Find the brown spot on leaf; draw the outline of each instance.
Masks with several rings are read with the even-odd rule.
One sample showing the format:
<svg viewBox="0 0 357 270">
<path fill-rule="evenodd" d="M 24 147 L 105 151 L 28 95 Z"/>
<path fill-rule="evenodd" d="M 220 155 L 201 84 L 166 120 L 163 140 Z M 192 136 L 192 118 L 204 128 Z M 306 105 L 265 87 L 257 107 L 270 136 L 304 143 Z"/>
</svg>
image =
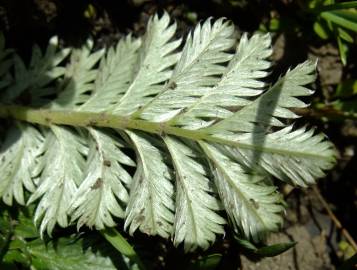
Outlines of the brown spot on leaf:
<svg viewBox="0 0 357 270">
<path fill-rule="evenodd" d="M 97 122 L 96 120 L 90 120 L 87 125 L 87 126 L 91 127 L 89 126 L 96 126 Z"/>
<path fill-rule="evenodd" d="M 165 137 L 166 135 L 165 128 L 166 130 L 166 124 L 164 123 L 160 123 L 159 126 L 159 134 L 161 137 Z"/>
<path fill-rule="evenodd" d="M 110 167 L 111 165 L 111 161 L 107 160 L 104 160 L 103 163 L 104 166 Z"/>
<path fill-rule="evenodd" d="M 259 203 L 253 199 L 248 200 L 251 202 L 255 209 L 259 209 Z"/>
<path fill-rule="evenodd" d="M 173 90 L 177 88 L 177 86 L 176 82 L 172 81 L 171 81 L 168 86 L 169 89 Z"/>
<path fill-rule="evenodd" d="M 103 182 L 102 178 L 97 178 L 96 182 L 95 183 L 91 188 L 93 190 L 101 188 L 103 184 Z"/>
<path fill-rule="evenodd" d="M 145 216 L 144 215 L 140 215 L 135 218 L 136 220 L 136 222 L 141 223 L 145 220 Z"/>
</svg>

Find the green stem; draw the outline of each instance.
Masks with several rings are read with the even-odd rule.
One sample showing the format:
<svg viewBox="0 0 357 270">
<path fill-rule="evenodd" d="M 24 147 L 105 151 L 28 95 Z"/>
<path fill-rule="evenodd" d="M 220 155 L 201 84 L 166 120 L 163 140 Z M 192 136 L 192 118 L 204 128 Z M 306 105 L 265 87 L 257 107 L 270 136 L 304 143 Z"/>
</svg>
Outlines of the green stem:
<svg viewBox="0 0 357 270">
<path fill-rule="evenodd" d="M 319 13 L 327 11 L 331 11 L 344 9 L 357 8 L 357 1 L 345 1 L 347 2 L 338 3 L 327 5 L 319 6 L 313 9 L 312 11 Z"/>
<path fill-rule="evenodd" d="M 203 129 L 199 130 L 190 130 L 179 127 L 168 125 L 165 123 L 150 122 L 146 120 L 134 119 L 123 116 L 105 113 L 73 111 L 69 110 L 36 109 L 24 106 L 10 105 L 4 105 L 0 104 L 0 118 L 12 118 L 23 121 L 49 126 L 54 125 L 64 125 L 84 127 L 96 126 L 101 127 L 108 127 L 121 130 L 128 129 L 139 130 L 154 134 L 163 135 L 172 135 L 196 141 L 202 140 L 215 143 L 237 147 L 254 151 L 265 152 L 276 154 L 302 156 L 304 157 L 309 156 L 315 158 L 326 159 L 330 159 L 331 157 L 321 155 L 318 153 L 308 153 L 305 151 L 292 151 L 286 148 L 271 148 L 265 145 L 255 145 L 251 143 L 240 142 L 215 136 L 211 134 Z"/>
<path fill-rule="evenodd" d="M 332 106 L 328 106 L 324 104 L 320 105 L 321 104 L 316 104 L 311 106 L 313 107 L 309 109 L 305 108 L 299 109 L 293 109 L 294 112 L 305 117 L 315 118 L 316 119 L 320 119 L 324 117 L 328 118 L 329 120 L 340 119 L 350 119 L 357 120 L 357 113 L 353 112 L 350 112 L 337 109 Z"/>
<path fill-rule="evenodd" d="M 136 263 L 141 270 L 145 270 L 146 269 L 140 258 L 137 254 L 133 248 L 117 230 L 113 228 L 106 228 L 100 232 L 107 241 L 116 249 L 122 254 L 129 258 L 131 260 Z"/>
<path fill-rule="evenodd" d="M 180 128 L 165 125 L 165 123 L 150 122 L 145 120 L 133 119 L 123 116 L 110 114 L 106 113 L 73 111 L 63 110 L 41 109 L 36 109 L 24 106 L 10 105 L 4 105 L 0 104 L 0 117 L 5 118 L 12 118 L 23 121 L 49 126 L 54 124 L 61 125 L 79 126 L 86 127 L 94 126 L 103 127 L 108 127 L 116 129 L 130 129 L 141 130 L 149 133 L 153 133 L 161 135 L 166 134 L 171 134 L 195 140 L 206 139 L 207 134 L 202 132 L 191 130 L 187 130 Z"/>
</svg>

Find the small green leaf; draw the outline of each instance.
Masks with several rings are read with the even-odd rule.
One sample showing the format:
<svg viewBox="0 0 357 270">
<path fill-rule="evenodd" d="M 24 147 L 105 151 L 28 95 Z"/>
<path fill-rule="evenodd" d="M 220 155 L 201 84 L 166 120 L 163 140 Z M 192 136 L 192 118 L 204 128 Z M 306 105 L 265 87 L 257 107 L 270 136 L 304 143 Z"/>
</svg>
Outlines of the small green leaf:
<svg viewBox="0 0 357 270">
<path fill-rule="evenodd" d="M 278 31 L 281 27 L 281 22 L 280 20 L 276 18 L 272 18 L 270 21 L 269 26 L 269 30 L 273 32 L 274 32 Z"/>
<path fill-rule="evenodd" d="M 319 6 L 315 9 L 317 12 L 330 11 L 339 10 L 344 9 L 357 8 L 357 1 L 348 1 L 344 2 L 327 5 L 321 6 Z"/>
<path fill-rule="evenodd" d="M 139 268 L 143 270 L 145 267 L 140 258 L 137 254 L 134 249 L 125 239 L 116 229 L 112 228 L 105 228 L 107 229 L 101 231 L 101 233 L 104 237 L 113 247 L 119 251 L 119 252 L 138 264 Z"/>
<path fill-rule="evenodd" d="M 189 270 L 211 270 L 216 269 L 220 262 L 222 258 L 222 255 L 220 254 L 212 254 L 205 256 L 196 261 L 195 263 L 190 266 Z"/>
<path fill-rule="evenodd" d="M 30 265 L 30 260 L 26 255 L 25 253 L 20 250 L 16 250 L 18 249 L 14 250 L 9 250 L 6 254 L 3 259 L 3 263 L 10 265 L 15 262 L 21 263 L 23 265 Z M 3 269 L 10 269 L 6 267 L 8 265 L 4 266 L 0 264 L 0 268 Z M 17 269 L 19 268 L 14 268 Z"/>
<path fill-rule="evenodd" d="M 320 38 L 326 40 L 324 39 L 328 39 L 330 35 L 329 36 L 329 32 L 330 32 L 328 28 L 321 23 L 323 22 L 317 21 L 316 21 L 313 26 L 313 28 L 315 32 Z"/>
<path fill-rule="evenodd" d="M 341 60 L 342 64 L 345 65 L 347 64 L 348 51 L 349 51 L 347 44 L 346 45 L 340 37 L 337 37 L 338 47 Z"/>
<path fill-rule="evenodd" d="M 90 248 L 84 249 L 83 244 L 80 240 L 75 242 L 70 238 L 59 238 L 59 239 L 50 241 L 47 245 L 40 239 L 28 243 L 28 249 L 32 257 L 32 265 L 38 270 L 64 270 L 62 269 L 71 270 L 95 270 L 99 269 L 104 270 L 115 270 L 116 268 L 110 258 L 102 255 L 98 252 L 96 252 Z"/>
<path fill-rule="evenodd" d="M 284 243 L 274 244 L 269 246 L 265 246 L 261 248 L 258 249 L 255 253 L 258 255 L 265 257 L 271 257 L 276 256 L 286 251 L 295 246 L 297 242 L 287 242 L 289 243 Z"/>
<path fill-rule="evenodd" d="M 280 243 L 261 247 L 257 247 L 252 243 L 246 239 L 235 237 L 235 238 L 239 244 L 241 246 L 246 250 L 256 255 L 264 257 L 272 257 L 280 254 L 286 251 L 292 247 L 296 245 L 297 242 Z"/>
<path fill-rule="evenodd" d="M 342 10 L 340 11 L 329 11 L 323 12 L 321 13 L 321 17 L 338 25 L 347 29 L 357 32 L 357 13 L 353 11 L 346 10 Z"/>
<path fill-rule="evenodd" d="M 249 251 L 256 252 L 258 249 L 255 245 L 248 240 L 246 239 L 235 237 L 235 238 L 239 245 L 243 247 L 245 249 Z"/>
<path fill-rule="evenodd" d="M 354 39 L 348 32 L 343 29 L 339 27 L 338 26 L 337 30 L 339 37 L 345 41 L 349 43 L 353 43 L 354 41 Z"/>
<path fill-rule="evenodd" d="M 26 247 L 26 242 L 23 240 L 16 237 L 13 237 L 13 238 L 10 243 L 9 245 L 9 249 L 13 250 L 17 249 L 21 249 Z"/>
<path fill-rule="evenodd" d="M 18 217 L 18 223 L 14 231 L 15 235 L 22 238 L 35 238 L 39 237 L 39 233 L 32 220 L 30 217 L 26 217 L 21 211 Z"/>
</svg>

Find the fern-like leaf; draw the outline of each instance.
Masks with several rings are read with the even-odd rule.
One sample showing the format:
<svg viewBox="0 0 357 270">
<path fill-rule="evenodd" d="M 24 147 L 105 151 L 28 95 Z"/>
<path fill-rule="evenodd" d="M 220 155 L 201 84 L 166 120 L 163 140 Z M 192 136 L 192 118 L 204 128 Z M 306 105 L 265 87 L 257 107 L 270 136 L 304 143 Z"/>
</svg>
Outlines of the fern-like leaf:
<svg viewBox="0 0 357 270">
<path fill-rule="evenodd" d="M 12 205 L 13 201 L 13 197 L 19 203 L 23 205 L 25 202 L 24 187 L 31 192 L 34 192 L 36 188 L 33 179 L 38 175 L 40 163 L 41 146 L 43 143 L 43 137 L 39 131 L 31 125 L 24 123 L 17 122 L 9 130 L 1 148 L 0 169 L 2 176 L 0 183 L 0 194 L 7 205 Z"/>
<path fill-rule="evenodd" d="M 110 48 L 105 57 L 102 58 L 93 89 L 93 93 L 87 101 L 79 109 L 83 111 L 107 111 L 110 106 L 111 108 L 114 102 L 123 96 L 129 85 L 132 82 L 135 69 L 135 65 L 138 57 L 138 49 L 141 44 L 141 39 L 133 39 L 130 35 L 122 40 L 120 40 L 115 48 Z"/>
<path fill-rule="evenodd" d="M 217 233 L 223 234 L 224 230 L 222 225 L 225 224 L 225 220 L 215 212 L 221 209 L 219 203 L 218 199 L 214 196 L 215 192 L 212 181 L 208 178 L 207 168 L 195 145 L 191 145 L 187 142 L 183 142 L 173 137 L 167 136 L 164 140 L 167 146 L 173 162 L 176 174 L 176 211 L 174 228 L 175 244 L 185 243 L 185 250 L 189 250 L 193 249 L 198 245 L 204 248 L 209 247 L 210 243 L 214 241 Z"/>
<path fill-rule="evenodd" d="M 225 69 L 221 64 L 227 62 L 232 56 L 225 51 L 230 49 L 234 43 L 232 36 L 234 30 L 233 26 L 221 19 L 212 24 L 210 20 L 206 21 L 202 26 L 199 25 L 188 38 L 183 49 L 182 55 L 175 68 L 171 77 L 158 95 L 141 109 L 140 117 L 151 121 L 158 122 L 168 121 L 190 105 L 196 102 L 198 98 L 211 90 L 210 87 L 214 85 L 218 80 L 219 76 L 223 73 Z"/>
<path fill-rule="evenodd" d="M 74 220 L 78 218 L 78 228 L 85 224 L 90 227 L 94 226 L 98 229 L 104 229 L 105 226 L 114 226 L 115 224 L 111 216 L 112 215 L 117 217 L 124 218 L 125 209 L 124 205 L 128 202 L 129 195 L 127 190 L 133 180 L 130 174 L 124 169 L 122 165 L 131 166 L 135 166 L 135 163 L 127 156 L 121 150 L 124 144 L 119 137 L 107 131 L 89 128 L 90 142 L 90 147 L 86 165 L 84 171 L 84 179 L 73 198 L 69 212 L 73 212 L 71 216 Z"/>
<path fill-rule="evenodd" d="M 60 65 L 64 59 L 68 56 L 70 49 L 67 48 L 63 49 L 59 49 L 58 38 L 54 37 L 50 41 L 45 53 L 43 54 L 37 45 L 33 45 L 32 56 L 28 68 L 19 56 L 15 55 L 13 59 L 14 65 L 14 75 L 12 80 L 6 91 L 2 97 L 2 101 L 11 101 L 18 97 L 21 93 L 31 94 L 31 103 L 35 105 L 43 104 L 47 99 L 47 97 L 55 92 L 55 88 L 52 84 L 55 80 L 60 79 L 66 71 L 66 68 Z"/>
<path fill-rule="evenodd" d="M 281 196 L 276 192 L 276 188 L 271 185 L 271 181 L 267 180 L 267 176 L 256 174 L 252 174 L 249 169 L 241 165 L 238 159 L 221 149 L 219 145 L 211 145 L 204 143 L 200 143 L 210 158 L 211 166 L 217 188 L 225 208 L 233 223 L 238 231 L 245 236 L 252 237 L 253 240 L 258 241 L 264 238 L 267 232 L 277 230 L 282 223 L 282 219 L 280 215 L 283 209 Z"/>
<path fill-rule="evenodd" d="M 93 91 L 94 87 L 93 82 L 97 75 L 97 70 L 93 68 L 104 54 L 104 50 L 101 50 L 91 54 L 91 52 L 93 45 L 93 41 L 89 40 L 79 49 L 73 50 L 71 57 L 69 66 L 66 69 L 65 78 L 59 87 L 59 95 L 57 99 L 51 104 L 53 108 L 59 108 L 64 107 L 69 108 L 73 108 L 77 107 L 87 101 L 88 97 L 87 92 Z"/>
<path fill-rule="evenodd" d="M 176 64 L 180 54 L 174 52 L 180 44 L 182 40 L 170 41 L 175 34 L 176 24 L 170 25 L 170 19 L 167 13 L 166 13 L 159 19 L 156 14 L 148 23 L 146 36 L 144 36 L 143 43 L 140 50 L 135 68 L 135 73 L 131 83 L 124 94 L 115 105 L 113 109 L 115 114 L 125 115 L 129 115 L 135 112 L 150 100 L 150 96 L 156 95 L 161 89 L 162 83 L 169 79 L 172 74 L 171 67 Z"/>
<path fill-rule="evenodd" d="M 228 66 L 224 71 L 219 81 L 197 101 L 186 109 L 185 113 L 177 117 L 177 124 L 183 125 L 187 128 L 192 129 L 202 128 L 209 125 L 218 120 L 232 116 L 233 112 L 251 103 L 250 98 L 261 94 L 265 85 L 262 79 L 268 75 L 268 69 L 271 65 L 267 58 L 271 56 L 272 51 L 271 46 L 271 39 L 268 33 L 263 36 L 259 34 L 254 35 L 250 40 L 244 33 L 237 48 L 237 52 L 233 57 Z"/>
<path fill-rule="evenodd" d="M 283 203 L 271 176 L 303 187 L 312 184 L 334 165 L 336 155 L 333 146 L 324 136 L 306 127 L 295 127 L 290 123 L 298 117 L 291 109 L 308 106 L 298 98 L 314 93 L 308 87 L 315 79 L 315 63 L 307 61 L 290 70 L 270 87 L 266 81 L 272 65 L 269 60 L 272 52 L 270 35 L 255 34 L 250 38 L 244 33 L 237 47 L 233 25 L 222 18 L 214 22 L 210 19 L 200 24 L 189 34 L 180 52 L 181 39 L 174 40 L 176 24 L 171 24 L 167 13 L 160 17 L 156 15 L 149 20 L 145 36 L 140 40 L 129 36 L 123 39 L 114 48 L 92 52 L 93 43 L 89 42 L 81 48 L 72 51 L 70 59 L 66 58 L 69 51 L 50 46 L 44 57 L 35 47 L 29 68 L 15 55 L 14 70 L 7 68 L 7 77 L 14 78 L 0 97 L 1 101 L 14 104 L 0 106 L 0 116 L 11 116 L 17 119 L 41 125 L 40 130 L 30 124 L 17 123 L 8 133 L 2 147 L 0 169 L 6 173 L 0 178 L 0 194 L 6 203 L 11 204 L 13 196 L 20 203 L 24 203 L 23 186 L 31 193 L 28 203 L 39 201 L 34 220 L 39 223 L 41 232 L 51 233 L 56 223 L 64 227 L 76 222 L 78 228 L 85 225 L 99 229 L 116 224 L 116 218 L 125 218 L 124 227 L 132 235 L 136 230 L 172 239 L 175 245 L 183 244 L 187 252 L 199 247 L 207 248 L 223 230 L 226 221 L 220 214 L 224 210 L 237 233 L 255 241 L 263 241 L 267 233 L 278 229 L 282 223 Z M 45 89 L 56 91 L 56 98 L 40 109 L 16 105 L 17 97 L 28 90 L 35 97 L 44 97 Z M 6 62 L 1 54 L 5 50 L 0 41 L 0 60 Z M 16 166 L 10 166 L 10 161 L 16 161 Z"/>
<path fill-rule="evenodd" d="M 75 131 L 68 128 L 53 126 L 48 131 L 43 149 L 44 157 L 42 161 L 44 167 L 40 177 L 38 186 L 36 190 L 29 199 L 28 204 L 41 197 L 35 213 L 35 222 L 41 221 L 40 231 L 42 232 L 46 229 L 50 235 L 56 223 L 63 227 L 68 226 L 68 221 L 67 212 L 70 206 L 70 202 L 74 195 L 80 182 L 82 176 L 85 163 L 83 156 L 87 154 L 87 149 L 80 137 Z"/>
<path fill-rule="evenodd" d="M 165 158 L 160 150 L 160 142 L 155 138 L 139 133 L 127 132 L 137 152 L 137 169 L 133 178 L 133 182 L 130 188 L 130 198 L 127 206 L 125 227 L 128 227 L 131 234 L 138 228 L 145 233 L 153 235 L 157 234 L 166 238 L 172 233 L 172 225 L 174 218 L 173 212 L 174 210 L 174 203 L 173 198 L 174 190 L 173 186 L 171 172 L 164 159 Z"/>
</svg>

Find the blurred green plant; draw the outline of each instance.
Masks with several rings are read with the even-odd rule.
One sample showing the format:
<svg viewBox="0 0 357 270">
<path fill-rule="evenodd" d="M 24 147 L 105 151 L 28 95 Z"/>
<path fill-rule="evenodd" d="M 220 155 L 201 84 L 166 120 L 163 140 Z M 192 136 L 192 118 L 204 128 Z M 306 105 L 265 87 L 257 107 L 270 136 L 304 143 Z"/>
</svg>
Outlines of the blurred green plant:
<svg viewBox="0 0 357 270">
<path fill-rule="evenodd" d="M 357 79 L 346 79 L 338 84 L 333 94 L 329 97 L 327 102 L 317 99 L 311 106 L 312 109 L 309 114 L 315 118 L 320 118 L 324 120 L 335 121 L 341 121 L 347 119 L 357 120 Z"/>
<path fill-rule="evenodd" d="M 349 45 L 355 43 L 355 33 L 357 33 L 357 10 L 355 9 L 357 6 L 357 1 L 352 1 L 337 3 L 333 0 L 311 0 L 308 5 L 310 12 L 315 13 L 314 31 L 321 39 L 329 39 L 334 38 L 337 42 L 341 60 L 344 65 L 346 65 L 349 51 Z"/>
<path fill-rule="evenodd" d="M 314 33 L 324 40 L 329 40 L 334 39 L 337 43 L 341 61 L 345 66 L 347 63 L 350 46 L 356 43 L 357 23 L 357 1 L 352 1 L 337 3 L 333 0 L 310 0 L 305 4 L 297 14 L 302 20 L 312 22 Z M 264 32 L 274 32 L 287 31 L 297 33 L 305 31 L 301 22 L 294 18 L 287 16 L 280 16 L 275 12 L 271 12 L 271 17 L 269 21 L 260 25 L 260 30 Z"/>
<path fill-rule="evenodd" d="M 332 102 L 331 102 L 330 106 L 339 113 L 339 114 L 344 116 L 344 118 L 357 119 L 357 80 L 353 79 L 349 79 L 339 83 L 333 96 L 334 101 Z"/>
<path fill-rule="evenodd" d="M 110 250 L 110 246 L 101 238 L 85 234 L 72 234 L 65 236 L 41 239 L 39 234 L 31 219 L 33 214 L 33 208 L 29 209 L 11 209 L 1 204 L 0 225 L 0 269 L 63 270 L 102 269 L 106 270 L 123 269 L 131 270 L 140 269 L 137 263 L 123 253 L 119 254 Z M 130 246 L 124 239 L 119 245 L 121 249 Z M 131 255 L 136 253 L 132 251 Z"/>
<path fill-rule="evenodd" d="M 66 234 L 62 232 L 60 236 L 56 235 L 52 238 L 41 239 L 38 231 L 31 219 L 34 210 L 32 206 L 30 209 L 16 209 L 1 205 L 0 222 L 0 269 L 64 270 L 99 269 L 109 270 L 113 269 L 134 270 L 145 270 L 145 266 L 131 244 L 129 244 L 121 234 L 116 230 L 112 228 L 108 228 L 100 232 L 104 238 L 109 242 L 107 244 L 97 233 Z M 295 246 L 296 242 L 257 246 L 245 239 L 235 238 L 239 245 L 248 253 L 260 257 L 269 257 L 278 255 Z M 223 258 L 223 254 L 217 253 L 211 253 L 191 260 L 186 266 L 184 262 L 177 262 L 189 270 L 204 270 L 217 269 L 222 262 Z M 109 243 L 116 249 L 120 253 L 116 253 L 114 249 L 109 247 Z"/>
</svg>

